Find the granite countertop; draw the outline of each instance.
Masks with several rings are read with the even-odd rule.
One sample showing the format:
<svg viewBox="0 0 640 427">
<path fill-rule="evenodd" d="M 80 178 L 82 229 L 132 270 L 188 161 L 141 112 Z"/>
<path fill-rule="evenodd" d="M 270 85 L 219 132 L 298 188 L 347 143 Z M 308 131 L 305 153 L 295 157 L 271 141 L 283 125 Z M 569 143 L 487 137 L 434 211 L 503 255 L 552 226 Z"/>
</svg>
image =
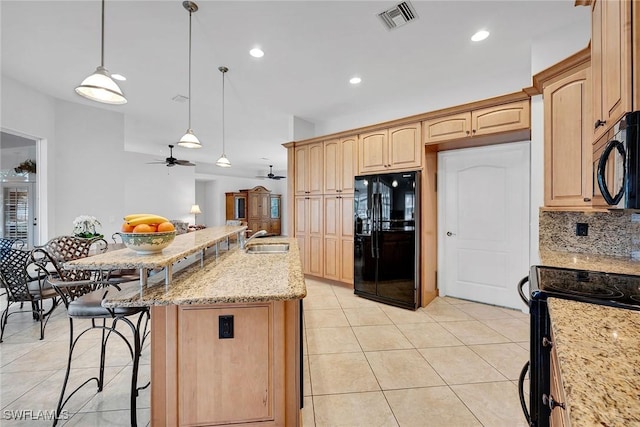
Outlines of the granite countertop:
<svg viewBox="0 0 640 427">
<path fill-rule="evenodd" d="M 150 278 L 148 288 L 130 288 L 119 293 L 117 297 L 110 298 L 108 294 L 103 302 L 104 307 L 113 307 L 231 303 L 263 302 L 270 301 L 300 299 L 306 297 L 306 287 L 297 242 L 294 238 L 280 237 L 253 239 L 248 246 L 272 243 L 289 243 L 289 251 L 282 253 L 249 254 L 236 246 L 229 251 L 221 252 L 219 257 L 206 257 L 203 268 L 198 261 L 174 274 L 171 284 L 165 286 L 164 282 L 153 284 Z"/>
<path fill-rule="evenodd" d="M 632 259 L 628 257 L 621 257 L 583 253 L 554 251 L 541 249 L 539 252 L 541 264 L 546 266 L 587 270 L 607 272 L 612 273 L 636 275 L 640 275 L 640 260 Z"/>
<path fill-rule="evenodd" d="M 166 267 L 188 256 L 198 252 L 245 230 L 247 226 L 216 226 L 188 233 L 177 235 L 172 243 L 160 252 L 153 254 L 139 254 L 132 250 L 127 248 L 110 251 L 96 255 L 71 261 L 64 264 L 64 268 L 69 269 L 126 269 L 145 268 L 150 269 Z"/>
<path fill-rule="evenodd" d="M 548 298 L 548 304 L 554 338 L 554 344 L 559 360 L 559 366 L 566 396 L 570 420 L 573 426 L 640 426 L 640 311 L 629 310 L 554 298 Z"/>
</svg>

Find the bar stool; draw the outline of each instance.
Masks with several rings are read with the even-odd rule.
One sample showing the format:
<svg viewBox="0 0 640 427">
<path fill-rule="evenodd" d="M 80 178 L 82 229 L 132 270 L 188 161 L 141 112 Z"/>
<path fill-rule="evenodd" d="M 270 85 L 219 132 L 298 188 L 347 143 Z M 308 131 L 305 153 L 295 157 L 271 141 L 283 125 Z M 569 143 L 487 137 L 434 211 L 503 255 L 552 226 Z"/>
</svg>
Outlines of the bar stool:
<svg viewBox="0 0 640 427">
<path fill-rule="evenodd" d="M 117 285 L 107 282 L 90 282 L 86 281 L 68 282 L 51 279 L 49 282 L 60 296 L 67 309 L 70 327 L 69 342 L 69 352 L 66 372 L 56 410 L 56 415 L 52 426 L 56 426 L 62 410 L 71 397 L 85 385 L 95 380 L 97 384 L 98 392 L 102 391 L 104 384 L 104 375 L 106 348 L 109 337 L 114 334 L 120 337 L 127 345 L 133 362 L 131 380 L 130 413 L 131 426 L 137 427 L 136 399 L 140 390 L 147 388 L 150 383 L 138 388 L 137 381 L 140 356 L 146 338 L 149 334 L 148 324 L 150 316 L 148 307 L 119 307 L 111 309 L 102 306 L 102 301 L 107 294 L 112 295 L 130 288 L 137 288 L 140 282 L 131 282 Z M 66 390 L 71 368 L 73 352 L 78 341 L 85 333 L 94 329 L 102 330 L 101 342 L 100 363 L 98 376 L 89 378 L 65 397 Z M 74 336 L 74 323 L 75 319 L 88 319 L 92 321 L 89 326 Z M 123 322 L 128 325 L 134 335 L 131 343 L 116 327 L 118 322 Z"/>
</svg>

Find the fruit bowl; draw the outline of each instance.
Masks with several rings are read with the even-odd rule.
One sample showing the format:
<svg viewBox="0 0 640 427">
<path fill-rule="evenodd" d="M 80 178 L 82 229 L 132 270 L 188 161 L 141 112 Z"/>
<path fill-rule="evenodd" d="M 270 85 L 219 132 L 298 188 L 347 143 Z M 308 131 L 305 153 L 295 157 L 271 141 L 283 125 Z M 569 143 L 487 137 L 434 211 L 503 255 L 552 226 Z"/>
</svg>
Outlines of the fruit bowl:
<svg viewBox="0 0 640 427">
<path fill-rule="evenodd" d="M 165 248 L 171 244 L 175 237 L 176 233 L 175 231 L 169 231 L 167 232 L 143 233 L 135 233 L 119 232 L 123 242 L 127 248 L 134 250 L 137 254 L 151 254 L 160 252 Z"/>
</svg>

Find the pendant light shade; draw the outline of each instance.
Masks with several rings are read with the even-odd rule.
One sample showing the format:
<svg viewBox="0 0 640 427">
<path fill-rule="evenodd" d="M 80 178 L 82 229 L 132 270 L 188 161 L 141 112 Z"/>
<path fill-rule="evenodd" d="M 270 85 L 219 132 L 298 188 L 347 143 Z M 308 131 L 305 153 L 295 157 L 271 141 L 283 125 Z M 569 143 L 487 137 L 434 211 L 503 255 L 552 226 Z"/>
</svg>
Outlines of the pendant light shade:
<svg viewBox="0 0 640 427">
<path fill-rule="evenodd" d="M 101 44 L 101 63 L 94 73 L 85 78 L 79 86 L 75 88 L 76 93 L 91 100 L 103 103 L 112 104 L 126 104 L 127 100 L 119 86 L 111 77 L 111 75 L 104 66 L 104 18 L 105 0 L 102 0 L 102 21 Z"/>
<path fill-rule="evenodd" d="M 222 153 L 221 157 L 217 160 L 216 165 L 220 167 L 224 167 L 226 168 L 231 167 L 231 163 L 227 158 L 225 154 L 225 130 L 224 109 L 225 105 L 224 86 L 225 88 L 224 82 L 225 78 L 224 77 L 226 72 L 228 72 L 228 67 L 222 66 L 218 68 L 222 75 Z"/>
<path fill-rule="evenodd" d="M 200 142 L 193 132 L 191 125 L 191 55 L 192 13 L 198 10 L 197 4 L 191 1 L 183 1 L 183 6 L 189 13 L 189 58 L 188 95 L 188 127 L 186 132 L 182 137 L 177 144 L 182 147 L 189 148 L 201 148 L 202 146 Z"/>
</svg>

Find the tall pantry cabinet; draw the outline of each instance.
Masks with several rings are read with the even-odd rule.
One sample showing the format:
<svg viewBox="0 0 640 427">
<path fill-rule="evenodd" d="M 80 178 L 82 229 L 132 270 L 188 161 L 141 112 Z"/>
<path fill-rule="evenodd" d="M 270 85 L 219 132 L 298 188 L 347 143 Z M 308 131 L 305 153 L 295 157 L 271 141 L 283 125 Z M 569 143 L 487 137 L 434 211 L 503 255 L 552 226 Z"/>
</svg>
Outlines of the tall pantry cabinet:
<svg viewBox="0 0 640 427">
<path fill-rule="evenodd" d="M 295 213 L 294 224 L 295 234 L 302 256 L 304 273 L 352 284 L 353 279 L 353 185 L 356 167 L 356 137 L 346 137 L 292 147 L 294 159 L 294 209 Z"/>
</svg>

